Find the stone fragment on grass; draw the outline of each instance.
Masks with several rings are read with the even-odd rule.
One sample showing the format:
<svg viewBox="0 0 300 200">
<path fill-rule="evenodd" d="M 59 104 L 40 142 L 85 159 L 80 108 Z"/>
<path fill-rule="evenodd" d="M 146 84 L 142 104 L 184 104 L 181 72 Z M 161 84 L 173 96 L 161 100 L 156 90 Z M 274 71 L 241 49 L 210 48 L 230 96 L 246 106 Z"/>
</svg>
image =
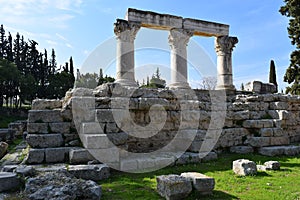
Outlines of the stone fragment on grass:
<svg viewBox="0 0 300 200">
<path fill-rule="evenodd" d="M 160 195 L 168 200 L 179 200 L 183 199 L 189 195 L 192 190 L 192 184 L 190 180 L 184 177 L 182 177 L 178 175 L 164 175 L 156 177 L 157 185 L 157 190 Z"/>
<path fill-rule="evenodd" d="M 266 166 L 266 169 L 269 170 L 280 170 L 280 163 L 277 161 L 268 161 L 264 163 L 264 166 Z"/>
<path fill-rule="evenodd" d="M 233 161 L 233 170 L 235 174 L 242 176 L 255 175 L 257 172 L 257 167 L 255 162 L 245 159 L 241 159 Z"/>
<path fill-rule="evenodd" d="M 215 182 L 214 178 L 209 177 L 203 174 L 195 172 L 188 172 L 186 173 L 182 173 L 181 176 L 187 178 L 192 182 L 193 186 L 199 193 L 203 195 L 207 195 L 212 194 L 213 188 L 214 190 Z"/>
</svg>

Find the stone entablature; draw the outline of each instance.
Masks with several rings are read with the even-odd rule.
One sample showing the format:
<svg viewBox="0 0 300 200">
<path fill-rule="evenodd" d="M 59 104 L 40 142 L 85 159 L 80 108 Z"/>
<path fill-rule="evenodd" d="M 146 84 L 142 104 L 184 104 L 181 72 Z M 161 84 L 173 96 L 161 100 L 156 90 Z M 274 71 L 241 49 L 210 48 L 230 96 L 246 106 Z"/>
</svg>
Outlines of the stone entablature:
<svg viewBox="0 0 300 200">
<path fill-rule="evenodd" d="M 166 14 L 162 14 L 153 12 L 140 10 L 129 8 L 126 14 L 125 19 L 131 22 L 135 22 L 140 23 L 142 27 L 144 27 L 162 30 L 170 30 L 174 28 L 188 30 L 192 31 L 194 35 L 203 36 L 215 36 L 215 37 L 227 35 L 229 34 L 229 25 L 201 20 L 196 19 L 184 18 L 178 16 Z"/>
</svg>

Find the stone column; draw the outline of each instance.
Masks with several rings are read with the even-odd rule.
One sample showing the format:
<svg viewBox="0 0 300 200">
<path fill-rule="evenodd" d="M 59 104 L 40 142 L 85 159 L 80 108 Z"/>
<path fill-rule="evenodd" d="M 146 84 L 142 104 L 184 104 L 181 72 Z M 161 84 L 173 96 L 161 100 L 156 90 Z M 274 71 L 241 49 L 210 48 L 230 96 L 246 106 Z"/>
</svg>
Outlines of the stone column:
<svg viewBox="0 0 300 200">
<path fill-rule="evenodd" d="M 190 31 L 182 29 L 175 29 L 175 28 L 170 30 L 169 37 L 169 43 L 171 47 L 171 82 L 169 86 L 170 88 L 174 88 L 185 89 L 190 88 L 190 87 L 187 81 L 187 45 L 189 41 L 190 37 L 194 36 L 192 31 Z"/>
<path fill-rule="evenodd" d="M 217 55 L 217 61 L 218 79 L 218 83 L 216 88 L 217 90 L 221 90 L 234 91 L 235 89 L 234 84 L 233 86 L 232 65 L 232 51 L 235 46 L 238 42 L 238 38 L 236 37 L 222 36 L 216 38 L 215 43 L 215 48 Z"/>
<path fill-rule="evenodd" d="M 117 19 L 117 21 L 114 25 L 114 32 L 116 36 L 117 42 L 117 59 L 116 63 L 117 67 L 116 72 L 116 80 L 115 82 L 120 84 L 123 86 L 128 86 L 137 87 L 137 84 L 135 80 L 134 65 L 134 41 L 137 33 L 140 28 L 140 24 L 136 23 L 129 22 L 125 20 Z"/>
</svg>

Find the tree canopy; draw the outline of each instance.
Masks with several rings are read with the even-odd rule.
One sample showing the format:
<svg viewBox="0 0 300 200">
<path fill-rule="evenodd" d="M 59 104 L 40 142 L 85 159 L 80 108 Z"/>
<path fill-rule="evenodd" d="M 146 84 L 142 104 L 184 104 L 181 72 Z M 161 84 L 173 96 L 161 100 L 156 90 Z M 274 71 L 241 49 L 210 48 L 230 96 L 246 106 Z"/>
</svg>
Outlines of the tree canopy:
<svg viewBox="0 0 300 200">
<path fill-rule="evenodd" d="M 289 25 L 287 29 L 288 31 L 289 37 L 291 40 L 291 44 L 295 46 L 297 48 L 291 53 L 290 58 L 290 65 L 286 71 L 285 75 L 284 76 L 284 81 L 290 83 L 288 84 L 292 84 L 291 86 L 286 88 L 286 93 L 296 94 L 299 95 L 300 93 L 300 87 L 299 83 L 300 79 L 300 29 L 300 0 L 284 0 L 285 4 L 285 5 L 280 8 L 279 12 L 283 15 L 289 18 Z"/>
<path fill-rule="evenodd" d="M 25 41 L 24 37 L 17 33 L 14 39 L 9 32 L 7 36 L 4 28 L 1 24 L 0 29 L 0 107 L 3 106 L 4 101 L 11 106 L 17 107 L 24 103 L 31 103 L 32 100 L 36 98 L 60 98 L 64 97 L 66 91 L 73 87 L 75 76 L 74 78 L 73 60 L 71 56 L 70 61 L 70 65 L 67 63 L 59 68 L 57 66 L 55 50 L 52 48 L 50 59 L 48 59 L 48 54 L 46 49 L 39 53 L 38 47 L 38 42 L 28 39 L 28 42 Z"/>
</svg>

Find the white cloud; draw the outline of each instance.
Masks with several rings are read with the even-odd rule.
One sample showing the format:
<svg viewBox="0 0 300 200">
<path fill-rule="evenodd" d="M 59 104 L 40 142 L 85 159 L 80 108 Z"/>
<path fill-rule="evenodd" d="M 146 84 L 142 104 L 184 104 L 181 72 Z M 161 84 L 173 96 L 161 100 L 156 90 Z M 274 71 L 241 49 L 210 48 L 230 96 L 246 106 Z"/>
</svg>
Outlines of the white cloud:
<svg viewBox="0 0 300 200">
<path fill-rule="evenodd" d="M 10 1 L 4 0 L 0 0 L 0 15 L 1 23 L 6 24 L 12 24 L 15 26 L 20 26 L 20 25 L 44 27 L 46 26 L 51 28 L 66 28 L 68 21 L 74 18 L 74 16 L 81 13 L 81 6 L 83 2 L 82 0 L 20 0 L 14 0 Z"/>
<path fill-rule="evenodd" d="M 69 48 L 73 49 L 72 48 L 74 47 L 70 44 L 68 43 L 64 44 Z"/>
</svg>

